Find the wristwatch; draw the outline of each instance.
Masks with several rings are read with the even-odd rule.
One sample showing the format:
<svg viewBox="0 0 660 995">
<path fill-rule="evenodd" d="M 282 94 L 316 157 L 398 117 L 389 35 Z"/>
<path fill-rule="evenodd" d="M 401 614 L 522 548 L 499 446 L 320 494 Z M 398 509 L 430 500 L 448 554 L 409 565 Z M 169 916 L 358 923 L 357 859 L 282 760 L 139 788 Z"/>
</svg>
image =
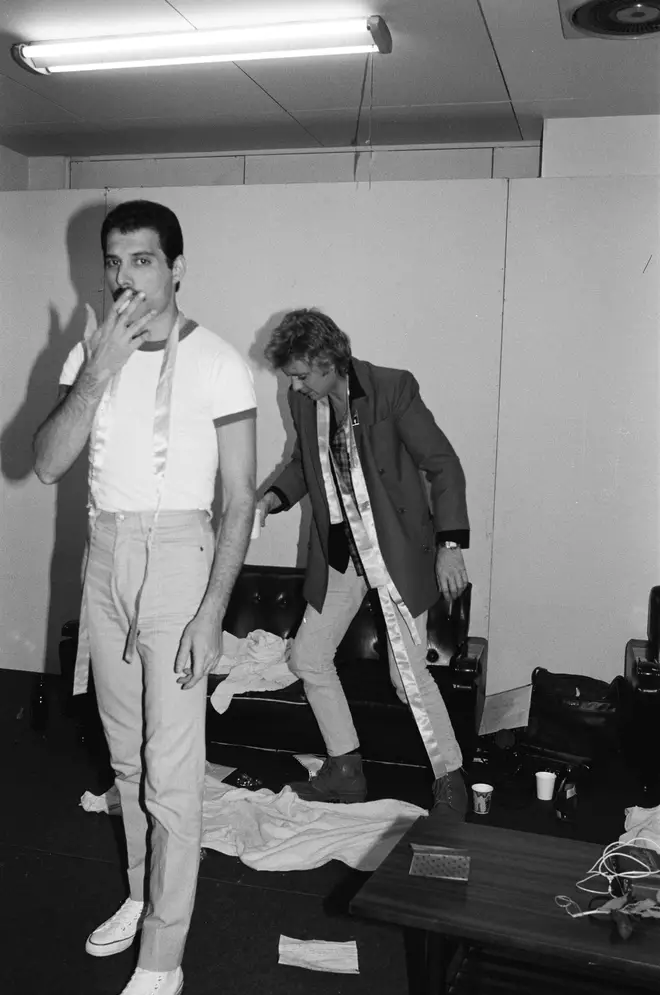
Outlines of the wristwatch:
<svg viewBox="0 0 660 995">
<path fill-rule="evenodd" d="M 446 549 L 451 549 L 449 550 L 458 549 L 462 549 L 459 543 L 452 541 L 444 541 L 441 545 Z"/>
</svg>

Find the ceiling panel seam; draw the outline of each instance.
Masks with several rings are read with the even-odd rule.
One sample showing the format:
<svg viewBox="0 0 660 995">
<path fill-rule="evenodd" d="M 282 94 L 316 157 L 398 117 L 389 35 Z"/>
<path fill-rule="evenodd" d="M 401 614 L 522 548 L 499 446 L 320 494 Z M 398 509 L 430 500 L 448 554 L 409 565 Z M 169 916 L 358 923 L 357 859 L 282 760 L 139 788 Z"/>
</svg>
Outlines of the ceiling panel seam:
<svg viewBox="0 0 660 995">
<path fill-rule="evenodd" d="M 482 4 L 482 0 L 477 0 L 477 4 L 491 47 L 507 96 L 513 117 L 521 139 L 524 137 L 512 99 L 508 84 L 495 45 Z"/>
<path fill-rule="evenodd" d="M 35 96 L 47 102 L 70 116 L 72 120 L 80 122 L 84 119 L 61 104 L 29 86 L 25 83 L 12 77 L 4 73 L 0 73 L 0 78 L 5 79 L 17 85 L 26 90 Z"/>
<path fill-rule="evenodd" d="M 164 0 L 164 2 L 190 25 L 193 29 L 198 30 L 196 25 L 191 21 L 172 3 L 168 0 Z"/>
<path fill-rule="evenodd" d="M 323 147 L 323 143 L 296 118 L 294 114 L 285 107 L 262 85 L 257 81 L 237 63 L 231 63 L 238 69 L 249 79 L 287 115 L 320 146 Z"/>
</svg>

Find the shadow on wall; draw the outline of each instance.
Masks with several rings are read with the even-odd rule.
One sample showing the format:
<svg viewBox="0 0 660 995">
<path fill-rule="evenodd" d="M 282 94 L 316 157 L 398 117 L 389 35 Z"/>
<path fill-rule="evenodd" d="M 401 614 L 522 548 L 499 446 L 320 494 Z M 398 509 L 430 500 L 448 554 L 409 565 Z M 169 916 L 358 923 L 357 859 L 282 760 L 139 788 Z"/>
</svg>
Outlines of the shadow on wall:
<svg viewBox="0 0 660 995">
<path fill-rule="evenodd" d="M 33 471 L 32 440 L 36 430 L 52 410 L 57 396 L 59 376 L 66 357 L 75 344 L 82 339 L 86 317 L 84 303 L 90 303 L 100 317 L 102 311 L 104 282 L 99 239 L 100 228 L 106 212 L 105 202 L 85 206 L 71 218 L 66 237 L 70 277 L 78 299 L 66 326 L 55 308 L 51 305 L 47 344 L 37 358 L 31 372 L 22 404 L 11 421 L 4 427 L 0 441 L 0 457 L 3 476 L 10 482 L 23 482 Z M 47 617 L 45 671 L 59 672 L 57 652 L 62 624 L 69 619 L 78 618 L 81 592 L 80 580 L 81 564 L 87 530 L 87 455 L 86 450 L 57 485 L 55 531 L 50 570 L 49 606 Z"/>
<path fill-rule="evenodd" d="M 258 486 L 258 499 L 262 496 L 268 488 L 276 479 L 290 459 L 293 451 L 296 435 L 287 398 L 289 386 L 288 378 L 282 373 L 272 371 L 264 353 L 272 332 L 288 312 L 283 310 L 275 313 L 256 331 L 253 343 L 248 351 L 248 356 L 255 367 L 270 372 L 274 378 L 277 404 L 286 436 L 282 453 L 275 467 Z M 306 567 L 312 516 L 310 501 L 306 496 L 300 503 L 301 515 L 295 565 L 299 567 Z"/>
</svg>

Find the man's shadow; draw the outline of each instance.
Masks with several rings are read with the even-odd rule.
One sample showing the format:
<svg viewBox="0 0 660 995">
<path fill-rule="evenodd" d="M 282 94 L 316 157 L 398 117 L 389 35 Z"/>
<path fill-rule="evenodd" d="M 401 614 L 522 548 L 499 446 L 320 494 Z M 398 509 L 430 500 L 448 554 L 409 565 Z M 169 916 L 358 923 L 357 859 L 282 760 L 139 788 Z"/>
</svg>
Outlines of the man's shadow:
<svg viewBox="0 0 660 995">
<path fill-rule="evenodd" d="M 282 471 L 291 458 L 295 442 L 296 434 L 287 399 L 289 383 L 285 375 L 279 372 L 273 374 L 264 354 L 266 346 L 273 331 L 288 311 L 280 311 L 271 315 L 265 323 L 255 333 L 254 339 L 248 351 L 249 358 L 256 369 L 269 372 L 273 377 L 276 387 L 276 399 L 286 437 L 282 452 L 276 465 L 263 481 L 258 484 L 257 499 L 261 498 Z M 300 503 L 301 516 L 295 564 L 298 568 L 306 566 L 312 514 L 309 500 L 306 496 Z M 221 494 L 217 492 L 213 508 L 221 508 Z"/>
<path fill-rule="evenodd" d="M 66 235 L 70 277 L 78 300 L 65 324 L 55 305 L 50 304 L 48 341 L 33 365 L 22 403 L 11 420 L 3 429 L 0 439 L 0 464 L 3 475 L 9 482 L 20 483 L 33 472 L 32 440 L 36 430 L 55 406 L 60 372 L 70 351 L 82 338 L 86 320 L 85 303 L 89 303 L 100 317 L 102 312 L 104 283 L 100 252 L 99 231 L 107 209 L 104 201 L 85 206 L 70 219 Z M 87 531 L 87 459 L 84 451 L 57 486 L 54 542 L 50 566 L 49 602 L 46 626 L 45 671 L 58 673 L 58 646 L 63 622 L 79 617 L 81 589 L 81 566 Z"/>
</svg>

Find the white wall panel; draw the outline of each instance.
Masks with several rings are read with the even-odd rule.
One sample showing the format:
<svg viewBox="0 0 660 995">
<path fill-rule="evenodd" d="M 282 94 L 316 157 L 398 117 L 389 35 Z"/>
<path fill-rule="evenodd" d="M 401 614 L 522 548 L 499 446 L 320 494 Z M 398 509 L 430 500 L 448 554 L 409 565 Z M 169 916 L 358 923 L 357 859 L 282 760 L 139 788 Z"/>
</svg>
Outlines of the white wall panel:
<svg viewBox="0 0 660 995">
<path fill-rule="evenodd" d="M 466 470 L 474 543 L 467 560 L 474 584 L 473 634 L 486 635 L 494 472 L 506 200 L 506 182 L 487 180 L 425 183 L 333 184 L 110 190 L 109 203 L 140 196 L 162 201 L 177 211 L 184 229 L 189 270 L 180 295 L 183 310 L 234 343 L 254 364 L 259 404 L 259 476 L 267 480 L 291 445 L 284 385 L 260 365 L 259 356 L 269 329 L 285 310 L 314 304 L 328 311 L 351 336 L 356 354 L 379 364 L 410 368 L 419 379 L 422 394 L 459 453 Z M 84 465 L 57 488 L 45 488 L 31 474 L 29 444 L 34 429 L 49 408 L 64 355 L 82 332 L 82 304 L 87 300 L 100 307 L 102 271 L 98 235 L 104 196 L 103 192 L 0 194 L 0 212 L 4 353 L 10 356 L 2 398 L 3 426 L 3 575 L 0 666 L 40 669 L 47 631 L 53 661 L 60 624 L 77 611 L 79 553 L 84 529 Z M 248 552 L 251 563 L 288 564 L 304 561 L 307 539 L 299 510 L 273 517 Z"/>
<path fill-rule="evenodd" d="M 645 635 L 648 592 L 660 577 L 660 489 L 658 323 L 660 308 L 659 180 L 633 177 L 609 179 L 516 180 L 511 183 L 507 253 L 500 420 L 496 488 L 490 640 L 491 692 L 527 682 L 533 666 L 610 678 L 622 671 L 625 640 Z"/>
</svg>

